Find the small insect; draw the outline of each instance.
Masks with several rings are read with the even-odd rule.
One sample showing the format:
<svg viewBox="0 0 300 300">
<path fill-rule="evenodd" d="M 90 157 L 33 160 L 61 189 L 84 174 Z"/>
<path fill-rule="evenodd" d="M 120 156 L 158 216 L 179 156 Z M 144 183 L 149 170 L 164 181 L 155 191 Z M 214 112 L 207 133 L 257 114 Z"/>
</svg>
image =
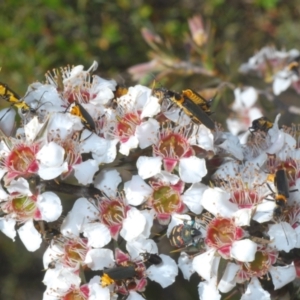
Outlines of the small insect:
<svg viewBox="0 0 300 300">
<path fill-rule="evenodd" d="M 51 261 L 48 265 L 48 269 L 55 269 L 56 265 L 56 261 Z"/>
<path fill-rule="evenodd" d="M 31 110 L 30 106 L 23 100 L 21 98 L 18 94 L 11 89 L 5 84 L 0 82 L 0 97 L 1 97 L 6 101 L 18 108 L 21 109 L 22 114 L 25 114 Z"/>
<path fill-rule="evenodd" d="M 115 98 L 119 98 L 124 95 L 128 93 L 128 89 L 125 87 L 124 87 L 117 85 L 116 87 L 116 91 L 115 89 L 114 94 Z"/>
<path fill-rule="evenodd" d="M 197 229 L 193 227 L 195 222 L 193 220 L 192 222 L 184 221 L 184 223 L 176 226 L 172 229 L 169 237 L 170 241 L 170 244 L 174 247 L 180 248 L 183 247 L 187 247 L 193 245 L 197 240 L 197 238 L 201 236 L 201 232 Z"/>
<path fill-rule="evenodd" d="M 58 228 L 59 226 L 59 224 L 55 222 L 53 222 L 57 224 L 50 224 L 44 221 L 37 221 L 33 223 L 37 231 L 41 234 L 42 238 L 45 242 L 49 243 L 54 239 L 56 239 L 61 236 L 61 234 Z"/>
<path fill-rule="evenodd" d="M 294 58 L 293 61 L 291 61 L 287 67 L 288 71 L 291 71 L 292 72 L 299 77 L 300 75 L 300 63 L 299 65 L 300 60 L 300 56 L 298 56 Z"/>
<path fill-rule="evenodd" d="M 0 83 L 0 97 L 1 97 L 12 105 L 21 110 L 22 115 L 25 115 L 29 113 L 34 114 L 36 113 L 38 109 L 46 103 L 39 104 L 39 101 L 36 101 L 37 105 L 35 106 L 27 104 L 18 94 L 9 88 L 6 84 L 2 83 Z"/>
<path fill-rule="evenodd" d="M 80 103 L 76 102 L 74 102 L 74 104 L 70 112 L 71 114 L 76 116 L 80 118 L 82 123 L 86 129 L 91 130 L 89 131 L 95 132 L 96 130 L 96 126 L 94 121 L 90 114 L 87 111 Z"/>
<path fill-rule="evenodd" d="M 109 277 L 110 276 L 104 273 L 101 277 L 101 285 L 103 288 L 108 286 L 114 283 L 115 283 L 115 279 L 114 281 L 113 279 Z"/>
<path fill-rule="evenodd" d="M 297 75 L 298 76 L 300 75 L 299 72 L 299 66 L 300 68 L 299 62 L 293 61 L 295 62 L 290 63 L 287 67 L 289 71 L 291 71 Z"/>
<path fill-rule="evenodd" d="M 145 261 L 146 262 L 147 262 L 154 265 L 158 265 L 162 263 L 162 261 L 161 257 L 157 254 L 155 254 L 146 252 L 144 253 L 140 253 L 140 257 L 141 255 Z"/>
<path fill-rule="evenodd" d="M 211 130 L 215 130 L 215 125 L 213 120 L 208 116 L 211 114 L 210 107 L 210 101 L 206 101 L 203 97 L 198 94 L 190 89 L 183 90 L 181 94 L 161 88 L 154 91 L 155 94 L 163 93 L 164 97 L 170 100 L 180 108 L 186 115 L 190 117 L 193 122 L 197 124 L 201 124 L 201 123 Z"/>
<path fill-rule="evenodd" d="M 287 201 L 289 197 L 289 186 L 285 170 L 281 169 L 276 171 L 274 179 L 274 184 L 277 190 L 277 194 L 274 195 L 276 206 L 274 210 L 274 214 L 275 216 L 279 216 L 283 211 L 286 205 Z"/>
<path fill-rule="evenodd" d="M 267 245 L 273 242 L 273 240 L 270 240 L 263 238 L 252 236 L 250 236 L 250 240 L 254 241 L 256 243 L 263 245 Z"/>
<path fill-rule="evenodd" d="M 300 55 L 291 60 L 290 61 L 282 71 L 284 72 L 279 72 L 279 74 L 274 75 L 285 80 L 291 79 L 291 78 L 296 76 L 295 80 L 299 79 L 300 75 Z M 294 79 L 293 80 L 294 82 Z"/>
<path fill-rule="evenodd" d="M 126 280 L 131 279 L 137 276 L 137 274 L 136 270 L 134 266 L 117 266 L 119 267 L 109 268 L 111 269 L 106 269 L 103 271 L 103 275 L 101 278 L 101 283 L 102 287 L 106 287 L 106 286 L 110 285 L 116 281 L 122 281 Z"/>
<path fill-rule="evenodd" d="M 252 121 L 252 125 L 253 126 L 249 127 L 250 134 L 251 133 L 258 131 L 258 130 L 266 132 L 271 128 L 273 127 L 273 123 L 267 118 L 266 117 L 263 117 L 256 119 Z"/>
<path fill-rule="evenodd" d="M 7 84 L 3 83 L 0 82 L 0 96 L 5 100 L 13 104 L 19 102 L 21 98 L 18 94 L 8 87 Z"/>
<path fill-rule="evenodd" d="M 285 169 L 280 169 L 276 171 L 274 179 L 274 184 L 276 188 L 277 192 L 272 191 L 271 187 L 268 185 L 269 188 L 272 192 L 271 196 L 272 195 L 275 200 L 276 208 L 275 206 L 274 213 L 274 217 L 278 217 L 284 212 L 286 205 L 287 201 L 289 198 L 289 193 L 292 192 L 299 191 L 297 190 L 298 189 L 289 191 L 289 185 Z M 272 199 L 268 199 L 266 200 L 270 200 Z"/>
<path fill-rule="evenodd" d="M 182 91 L 183 96 L 184 96 L 192 100 L 195 104 L 199 105 L 206 114 L 211 115 L 212 113 L 210 110 L 211 104 L 214 98 L 207 100 L 201 96 L 201 95 L 194 91 L 190 89 L 188 89 Z"/>
</svg>

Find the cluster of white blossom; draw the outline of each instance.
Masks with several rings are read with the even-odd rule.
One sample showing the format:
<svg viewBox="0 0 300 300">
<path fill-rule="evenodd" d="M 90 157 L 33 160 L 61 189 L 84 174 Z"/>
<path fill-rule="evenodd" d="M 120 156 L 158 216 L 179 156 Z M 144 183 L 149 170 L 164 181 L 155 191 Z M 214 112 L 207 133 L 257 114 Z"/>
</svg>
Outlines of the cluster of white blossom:
<svg viewBox="0 0 300 300">
<path fill-rule="evenodd" d="M 43 260 L 46 271 L 43 282 L 46 286 L 43 300 L 74 299 L 116 299 L 123 294 L 130 300 L 144 299 L 148 279 L 158 282 L 164 288 L 175 283 L 179 268 L 187 281 L 194 272 L 199 275 L 199 298 L 203 300 L 221 299 L 221 293 L 240 292 L 242 300 L 259 299 L 271 299 L 270 293 L 261 286 L 262 281 L 271 278 L 275 291 L 295 280 L 297 273 L 297 256 L 284 255 L 300 248 L 300 153 L 297 127 L 279 129 L 279 115 L 267 130 L 255 130 L 239 139 L 235 134 L 248 129 L 252 121 L 262 115 L 255 105 L 257 91 L 252 87 L 235 90 L 236 101 L 233 107 L 245 122 L 238 122 L 228 119 L 228 126 L 233 133 L 223 131 L 218 124 L 213 131 L 200 124 L 194 124 L 176 103 L 169 105 L 170 100 L 156 90 L 140 85 L 121 89 L 114 80 L 107 80 L 91 74 L 97 67 L 96 62 L 86 72 L 82 66 L 69 67 L 46 74 L 46 83 L 35 83 L 29 86 L 27 94 L 20 100 L 22 127 L 15 129 L 15 111 L 11 108 L 2 111 L 0 125 L 2 130 L 1 143 L 0 230 L 14 241 L 17 233 L 28 251 L 36 251 L 45 239 L 49 244 Z M 274 81 L 274 93 L 279 93 L 297 81 L 292 67 L 288 67 L 288 57 L 300 55 L 291 51 L 286 56 L 267 47 L 240 68 L 245 72 L 259 70 L 263 74 L 269 59 L 274 62 L 277 56 L 281 63 Z M 167 253 L 160 253 L 154 238 L 153 226 L 157 223 L 166 230 L 166 237 L 180 254 L 177 264 Z M 273 214 L 279 203 L 275 175 L 282 168 L 287 176 L 289 195 L 282 200 L 281 215 Z M 63 193 L 78 196 L 70 212 L 64 211 Z M 83 281 L 82 273 L 88 269 L 96 274 L 89 282 Z M 51 239 L 47 228 L 56 223 L 56 234 Z M 9 102 L 12 91 L 3 94 Z M 152 253 L 156 261 L 150 260 Z"/>
</svg>

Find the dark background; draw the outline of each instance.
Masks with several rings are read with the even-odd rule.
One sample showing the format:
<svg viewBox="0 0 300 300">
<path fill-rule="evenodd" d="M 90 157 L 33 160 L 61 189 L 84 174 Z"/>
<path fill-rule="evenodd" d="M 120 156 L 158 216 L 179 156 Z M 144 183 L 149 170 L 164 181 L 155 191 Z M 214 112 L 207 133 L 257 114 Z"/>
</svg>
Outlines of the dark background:
<svg viewBox="0 0 300 300">
<path fill-rule="evenodd" d="M 178 0 L 158 0 L 144 1 L 140 0 L 92 1 L 78 1 L 32 0 L 28 2 L 18 0 L 2 1 L 0 3 L 0 64 L 1 68 L 0 81 L 6 83 L 20 95 L 24 95 L 29 84 L 35 81 L 44 81 L 45 71 L 63 66 L 83 64 L 87 69 L 94 60 L 99 61 L 98 75 L 107 78 L 113 78 L 121 84 L 130 85 L 136 83 L 127 72 L 128 68 L 136 64 L 149 61 L 153 54 L 141 34 L 141 28 L 145 27 L 159 34 L 167 47 L 165 53 L 174 59 L 188 61 L 196 58 L 190 54 L 187 41 L 189 33 L 187 20 L 197 14 L 202 15 L 206 28 L 210 28 L 212 39 L 207 55 L 212 59 L 207 66 L 214 71 L 219 80 L 225 80 L 235 83 L 251 84 L 261 87 L 261 79 L 239 75 L 238 67 L 263 46 L 274 45 L 280 49 L 300 48 L 299 37 L 300 21 L 300 7 L 297 0 L 284 1 L 274 0 Z M 41 299 L 45 288 L 41 282 L 44 275 L 41 259 L 46 246 L 33 253 L 28 253 L 18 237 L 14 243 L 0 232 L 0 299 L 32 300 Z M 164 297 L 168 299 L 198 299 L 197 292 L 198 278 L 194 276 L 190 285 L 186 280 L 163 290 L 156 283 L 147 294 L 147 300 L 156 299 Z M 186 85 L 195 89 L 212 85 L 213 79 L 186 72 L 169 72 L 167 76 L 160 76 L 159 80 L 169 88 L 179 89 Z M 271 119 L 279 111 L 283 113 L 283 119 L 298 121 L 298 116 L 291 116 L 286 113 L 287 107 L 292 104 L 298 106 L 299 97 L 292 89 L 271 102 L 260 98 L 260 105 Z M 234 100 L 232 91 L 225 91 L 218 98 L 214 105 L 215 119 L 222 123 L 230 113 L 230 104 Z M 151 85 L 156 72 L 141 80 L 145 84 Z M 161 248 L 169 250 L 162 240 Z M 8 105 L 2 100 L 3 107 Z M 201 59 L 206 59 L 202 53 Z"/>
</svg>

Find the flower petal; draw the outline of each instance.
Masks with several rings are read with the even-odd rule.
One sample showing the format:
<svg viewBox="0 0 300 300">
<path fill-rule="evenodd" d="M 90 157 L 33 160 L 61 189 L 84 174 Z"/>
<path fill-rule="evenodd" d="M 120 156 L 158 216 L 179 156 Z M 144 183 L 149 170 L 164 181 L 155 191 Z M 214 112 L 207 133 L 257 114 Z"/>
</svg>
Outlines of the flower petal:
<svg viewBox="0 0 300 300">
<path fill-rule="evenodd" d="M 216 278 L 215 276 L 213 280 L 201 282 L 198 286 L 198 290 L 199 296 L 201 300 L 219 300 L 221 299 L 221 295 L 216 287 Z"/>
<path fill-rule="evenodd" d="M 140 156 L 137 161 L 138 174 L 139 174 L 141 178 L 146 179 L 151 177 L 161 172 L 162 160 L 160 157 L 152 157 Z"/>
<path fill-rule="evenodd" d="M 217 215 L 219 215 L 223 217 L 232 217 L 234 213 L 238 210 L 238 206 L 235 204 L 229 201 L 230 197 L 229 193 L 226 192 L 219 188 L 209 188 L 204 191 L 201 203 L 204 208 L 216 216 Z"/>
<path fill-rule="evenodd" d="M 93 180 L 95 172 L 97 172 L 99 168 L 97 163 L 96 160 L 89 159 L 89 160 L 83 162 L 79 164 L 73 165 L 73 169 L 75 170 L 75 174 L 74 175 L 80 184 L 86 185 L 94 182 L 93 181 Z"/>
<path fill-rule="evenodd" d="M 193 268 L 193 259 L 190 258 L 185 252 L 181 252 L 180 256 L 178 260 L 178 265 L 183 275 L 184 279 L 189 280 L 191 276 L 195 271 Z"/>
<path fill-rule="evenodd" d="M 20 237 L 20 238 L 27 249 L 28 251 L 33 252 L 40 248 L 41 242 L 42 244 L 42 239 L 40 234 L 35 228 L 32 220 L 28 221 L 22 226 L 22 227 L 18 229 L 18 233 Z"/>
<path fill-rule="evenodd" d="M 205 159 L 203 159 L 193 156 L 192 156 L 188 158 L 181 158 L 179 162 L 179 174 L 182 180 L 187 183 L 193 183 L 200 182 L 202 179 L 207 173 L 206 164 Z"/>
<path fill-rule="evenodd" d="M 0 229 L 3 233 L 14 241 L 15 241 L 16 233 L 15 227 L 16 223 L 16 221 L 10 218 L 0 218 Z"/>
<path fill-rule="evenodd" d="M 125 195 L 128 202 L 128 204 L 137 206 L 141 204 L 146 201 L 148 197 L 152 194 L 152 189 L 140 176 L 136 175 L 134 175 L 131 180 L 126 182 L 124 186 Z"/>
<path fill-rule="evenodd" d="M 146 224 L 146 220 L 143 214 L 137 209 L 133 207 L 127 212 L 127 216 L 126 218 L 123 222 L 123 226 L 120 232 L 120 235 L 127 241 L 129 241 L 133 239 L 138 237 L 143 231 Z"/>
<path fill-rule="evenodd" d="M 296 270 L 294 265 L 292 262 L 292 264 L 285 266 L 278 266 L 270 268 L 269 272 L 270 272 L 272 279 L 273 285 L 274 283 L 274 289 L 276 290 L 286 285 L 296 279 Z"/>
<path fill-rule="evenodd" d="M 61 226 L 61 233 L 66 236 L 78 236 L 80 235 L 78 234 L 82 232 L 83 226 L 84 224 L 92 221 L 93 220 L 97 219 L 98 213 L 99 213 L 97 209 L 85 198 L 80 198 L 75 201 L 75 202 L 72 209 L 68 214 L 64 220 L 62 225 Z"/>
<path fill-rule="evenodd" d="M 189 189 L 185 191 L 184 195 L 181 197 L 183 201 L 193 213 L 198 214 L 200 214 L 202 212 L 203 208 L 200 201 L 204 192 L 204 191 L 209 187 L 201 183 L 195 183 L 194 185 L 193 183 Z"/>
<path fill-rule="evenodd" d="M 163 262 L 161 264 L 157 265 L 152 265 L 148 268 L 146 272 L 149 278 L 152 280 L 157 282 L 164 288 L 172 284 L 175 280 L 175 278 L 178 274 L 178 268 L 176 263 L 173 259 L 166 255 L 162 254 L 160 256 Z"/>
<path fill-rule="evenodd" d="M 128 156 L 131 149 L 134 149 L 138 147 L 139 141 L 137 137 L 135 136 L 130 136 L 130 137 L 127 141 L 120 144 L 119 152 L 124 155 Z"/>
<path fill-rule="evenodd" d="M 195 257 L 192 264 L 194 269 L 200 276 L 209 281 L 211 277 L 211 272 L 214 264 L 218 263 L 220 261 L 220 257 L 215 257 L 215 249 L 211 249 Z"/>
<path fill-rule="evenodd" d="M 103 224 L 95 222 L 96 223 L 88 223 L 84 224 L 83 229 L 83 235 L 88 238 L 88 246 L 90 246 L 94 248 L 100 248 L 106 245 L 111 241 L 111 237 L 110 230 Z"/>
<path fill-rule="evenodd" d="M 296 233 L 289 223 L 285 222 L 280 222 L 280 223 L 269 225 L 269 229 L 268 233 L 272 241 L 273 242 L 268 245 L 273 246 L 275 246 L 277 250 L 281 251 L 282 250 L 288 253 L 291 249 L 295 248 L 295 247 L 297 243 L 297 235 Z"/>
<path fill-rule="evenodd" d="M 113 169 L 104 169 L 106 170 L 102 170 L 98 175 L 97 174 L 94 180 L 94 186 L 105 193 L 108 197 L 115 197 L 117 192 L 117 188 L 118 186 L 122 181 L 120 174 L 117 170 Z"/>
<path fill-rule="evenodd" d="M 254 242 L 248 239 L 243 239 L 245 240 L 234 241 L 231 248 L 230 253 L 231 257 L 238 260 L 238 261 L 245 262 L 250 262 L 254 261 L 256 252 L 257 250 L 257 244 Z"/>
<path fill-rule="evenodd" d="M 102 270 L 105 268 L 110 268 L 114 266 L 115 262 L 114 263 L 114 258 L 112 250 L 108 249 L 92 249 L 90 250 L 89 250 L 85 258 L 85 262 L 88 266 L 90 268 L 95 271 L 96 270 Z"/>
<path fill-rule="evenodd" d="M 44 220 L 48 222 L 52 222 L 57 220 L 60 216 L 62 212 L 62 207 L 60 198 L 54 193 L 52 192 L 46 192 L 44 193 L 39 195 L 37 199 L 37 205 L 40 211 L 42 216 L 42 220 Z"/>
<path fill-rule="evenodd" d="M 158 121 L 157 121 L 153 119 L 149 119 L 149 120 L 143 122 L 136 128 L 136 132 L 135 134 L 139 141 L 139 145 L 141 149 L 144 149 L 153 144 L 157 141 L 157 136 L 160 125 L 159 125 Z"/>
<path fill-rule="evenodd" d="M 271 300 L 271 296 L 268 292 L 263 289 L 257 277 L 252 277 L 252 278 L 249 284 L 248 284 L 246 292 L 242 295 L 241 300 L 251 300 L 255 299 L 266 300 Z"/>
<path fill-rule="evenodd" d="M 15 192 L 25 195 L 30 196 L 32 195 L 32 191 L 31 193 L 29 185 L 28 181 L 21 177 L 16 180 L 12 180 L 10 184 L 7 189 L 9 192 L 11 194 Z"/>
</svg>

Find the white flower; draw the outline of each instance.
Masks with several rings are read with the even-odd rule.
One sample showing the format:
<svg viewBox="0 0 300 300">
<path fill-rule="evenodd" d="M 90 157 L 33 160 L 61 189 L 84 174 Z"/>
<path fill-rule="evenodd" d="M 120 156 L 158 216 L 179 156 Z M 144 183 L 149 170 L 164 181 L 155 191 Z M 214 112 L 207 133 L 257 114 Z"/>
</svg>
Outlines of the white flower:
<svg viewBox="0 0 300 300">
<path fill-rule="evenodd" d="M 98 164 L 107 163 L 113 162 L 116 156 L 116 145 L 118 141 L 116 139 L 114 140 L 108 140 L 100 137 L 95 134 L 90 135 L 90 131 L 84 131 L 84 133 L 86 133 L 88 138 L 85 137 L 87 136 L 82 135 L 81 148 L 81 152 L 83 153 L 87 153 L 91 152 L 93 159 L 95 159 Z"/>
<path fill-rule="evenodd" d="M 212 249 L 208 251 L 195 257 L 193 261 L 193 269 L 208 282 L 213 281 L 211 282 L 216 282 L 218 266 L 220 262 L 220 257 L 215 256 L 215 250 Z M 236 286 L 235 277 L 240 267 L 234 263 L 228 263 L 221 279 L 218 284 L 218 288 L 221 292 L 225 293 L 229 292 L 233 288 Z"/>
<path fill-rule="evenodd" d="M 47 270 L 43 281 L 46 286 L 47 284 L 47 288 L 44 294 L 45 295 L 52 296 L 50 295 L 59 297 L 64 295 L 69 291 L 71 287 L 74 288 L 78 288 L 80 285 L 81 280 L 79 276 L 75 274 L 73 269 L 67 268 L 62 268 L 60 269 L 56 268 L 54 269 L 49 269 Z"/>
<path fill-rule="evenodd" d="M 68 138 L 72 133 L 76 131 L 80 131 L 83 129 L 83 125 L 79 117 L 74 116 L 69 113 L 54 113 L 56 114 L 52 114 L 49 120 L 47 129 L 49 133 L 53 132 L 58 133 L 61 140 L 62 139 L 63 140 Z"/>
<path fill-rule="evenodd" d="M 14 240 L 16 233 L 15 225 L 17 222 L 23 224 L 17 231 L 19 234 L 22 241 L 28 250 L 29 251 L 36 251 L 40 246 L 42 241 L 41 234 L 36 228 L 33 223 L 33 220 L 40 222 L 46 221 L 51 222 L 56 221 L 60 216 L 62 212 L 62 207 L 60 199 L 57 195 L 52 192 L 47 192 L 33 196 L 31 192 L 28 188 L 28 193 L 20 194 L 18 191 L 26 192 L 28 183 L 23 178 L 19 178 L 17 181 L 13 180 L 10 189 L 12 193 L 6 201 L 2 203 L 2 209 L 7 214 L 4 218 L 0 218 L 0 230 L 9 237 Z"/>
<path fill-rule="evenodd" d="M 248 109 L 253 106 L 256 102 L 258 97 L 258 94 L 255 88 L 251 87 L 248 87 L 243 90 L 239 89 L 241 88 L 237 88 L 234 90 L 235 100 L 233 104 L 232 103 L 232 108 L 234 111 L 238 111 L 246 109 Z"/>
<path fill-rule="evenodd" d="M 116 85 L 117 85 L 115 80 L 107 80 L 100 77 L 96 75 L 94 75 L 93 79 L 93 83 L 91 89 L 91 94 L 96 94 L 96 96 L 90 100 L 90 103 L 96 106 L 102 105 L 106 105 L 111 99 L 113 99 L 114 95 L 113 91 L 116 89 Z"/>
<path fill-rule="evenodd" d="M 141 118 L 147 117 L 152 117 L 159 113 L 160 111 L 160 107 L 158 99 L 156 97 L 152 96 L 152 91 L 151 89 L 141 85 L 137 85 L 133 87 L 129 87 L 127 94 L 124 95 L 118 99 L 118 104 L 124 106 L 136 107 L 138 109 L 142 109 Z"/>
<path fill-rule="evenodd" d="M 160 112 L 160 105 L 157 98 L 152 95 L 152 90 L 146 87 L 137 84 L 135 87 L 130 87 L 127 93 L 119 98 L 117 98 L 118 106 L 116 120 L 113 120 L 113 123 L 117 123 L 114 127 L 114 134 L 116 138 L 118 138 L 121 144 L 119 152 L 125 155 L 129 155 L 130 150 L 138 147 L 138 144 L 142 150 L 143 149 L 155 143 L 157 139 L 157 134 L 160 126 L 157 120 L 151 118 Z M 150 118 L 148 120 L 144 120 L 145 116 Z"/>
</svg>

